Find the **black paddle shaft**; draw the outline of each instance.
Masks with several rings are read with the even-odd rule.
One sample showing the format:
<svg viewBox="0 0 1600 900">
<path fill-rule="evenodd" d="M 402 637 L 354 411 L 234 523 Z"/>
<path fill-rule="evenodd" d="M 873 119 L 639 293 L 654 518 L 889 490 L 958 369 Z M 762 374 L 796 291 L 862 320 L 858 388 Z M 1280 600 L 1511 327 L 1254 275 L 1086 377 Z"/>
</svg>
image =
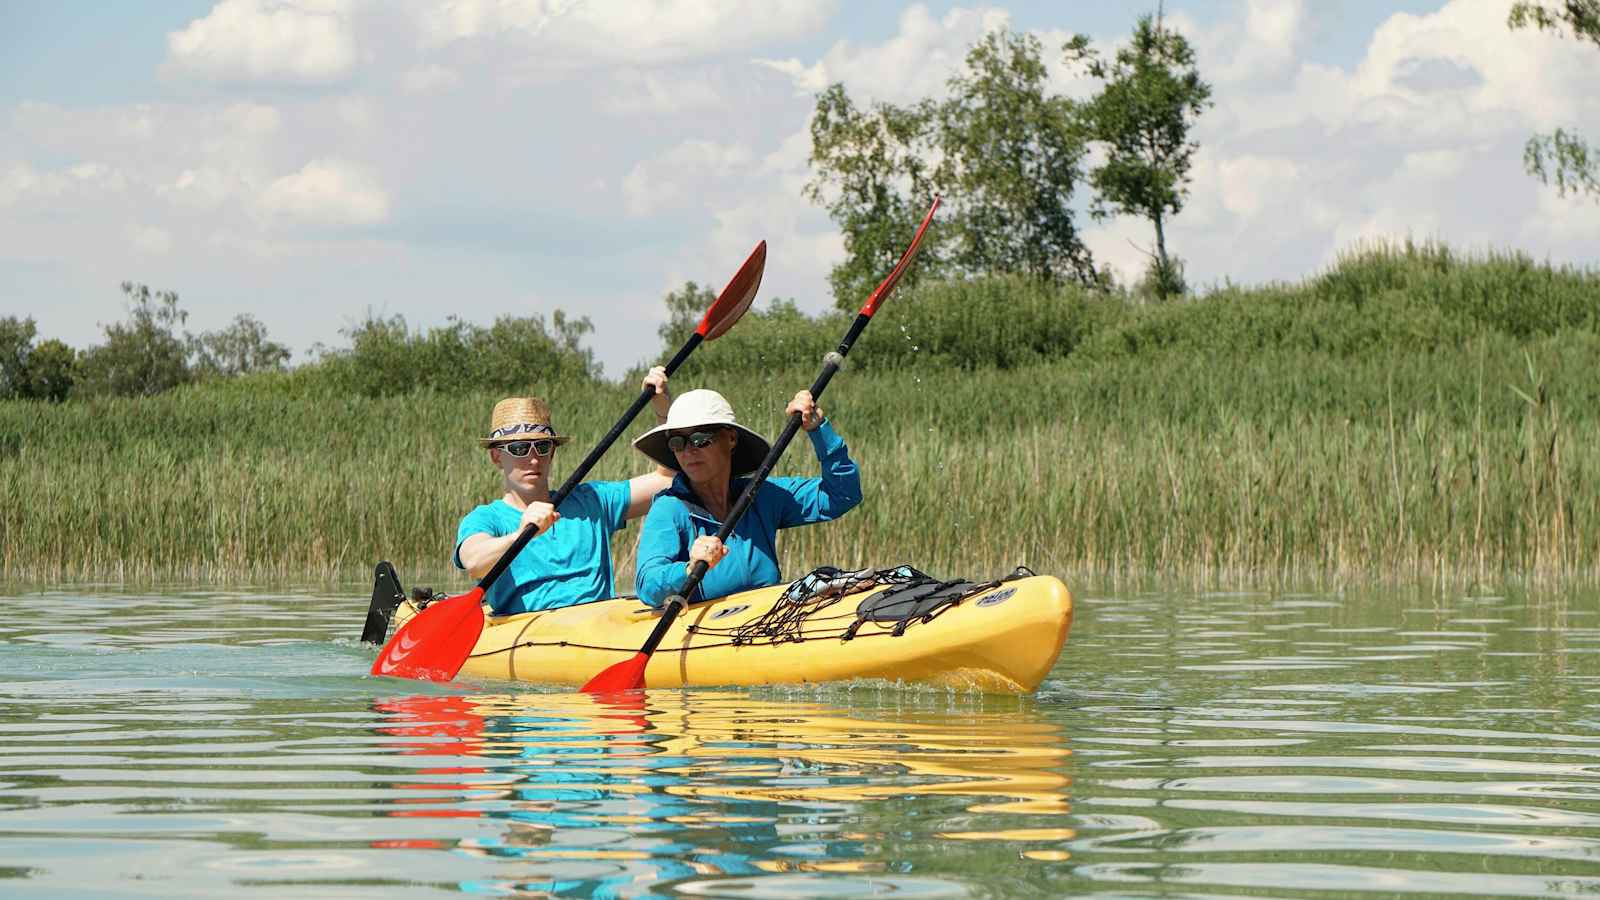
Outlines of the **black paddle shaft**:
<svg viewBox="0 0 1600 900">
<path fill-rule="evenodd" d="M 733 506 L 716 536 L 724 544 L 753 501 L 757 492 L 802 426 L 800 413 L 794 413 Z M 688 579 L 678 593 L 667 598 L 665 612 L 639 653 L 648 656 L 653 653 L 677 616 L 687 602 L 685 598 L 697 588 L 710 568 L 704 560 L 697 560 L 690 569 Z M 842 365 L 845 357 L 871 318 L 870 314 L 863 313 L 858 315 L 835 352 L 826 355 L 821 372 L 809 390 L 814 400 L 819 398 Z"/>
<path fill-rule="evenodd" d="M 626 412 L 569 476 L 550 501 L 556 509 L 578 485 L 642 409 L 649 403 L 655 392 L 654 387 L 645 387 Z M 523 528 L 516 539 L 478 583 L 479 588 L 486 591 L 509 566 L 514 559 L 538 531 L 530 525 Z M 671 375 L 703 340 L 703 336 L 696 331 L 665 367 L 666 375 Z"/>
</svg>

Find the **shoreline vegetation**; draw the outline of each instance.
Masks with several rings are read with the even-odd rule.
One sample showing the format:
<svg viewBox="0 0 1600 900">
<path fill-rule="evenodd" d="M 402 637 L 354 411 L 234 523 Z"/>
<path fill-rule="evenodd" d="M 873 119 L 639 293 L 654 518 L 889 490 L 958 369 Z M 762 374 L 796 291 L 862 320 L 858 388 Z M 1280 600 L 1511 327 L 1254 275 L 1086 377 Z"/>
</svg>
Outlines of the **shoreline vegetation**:
<svg viewBox="0 0 1600 900">
<path fill-rule="evenodd" d="M 1600 582 L 1600 272 L 1548 265 L 1511 252 L 1461 256 L 1444 247 L 1409 243 L 1358 247 L 1321 274 L 1296 284 L 1217 288 L 1197 297 L 1153 304 L 1135 294 L 1001 277 L 922 282 L 884 308 L 885 323 L 862 338 L 825 405 L 862 466 L 866 501 L 839 522 L 787 532 L 781 545 L 786 576 L 818 567 L 912 564 L 941 577 L 996 578 L 1018 565 L 1088 583 L 1169 579 L 1206 587 L 1312 586 L 1419 581 L 1453 587 Z M 352 348 L 291 370 L 199 380 L 153 396 L 0 401 L 0 581 L 39 584 L 69 581 L 245 583 L 366 580 L 378 559 L 393 560 L 405 580 L 456 593 L 471 581 L 447 566 L 456 523 L 472 506 L 498 495 L 496 474 L 473 442 L 494 400 L 514 390 L 550 398 L 559 428 L 575 436 L 557 460 L 556 480 L 570 470 L 636 393 L 636 378 L 601 381 L 573 331 L 541 352 L 573 356 L 558 367 L 537 356 L 514 362 L 513 371 L 560 373 L 513 384 L 482 382 L 506 368 L 481 362 L 518 338 L 456 325 L 450 342 L 378 320 L 352 334 Z M 705 386 L 725 392 L 751 427 L 775 434 L 784 400 L 806 384 L 849 313 L 806 314 L 779 300 L 758 310 L 679 370 L 674 392 Z M 619 443 L 591 476 L 620 479 L 646 470 L 644 459 Z M 636 522 L 614 544 L 619 591 L 631 587 Z M 801 448 L 789 453 L 778 472 L 811 474 L 816 464 Z"/>
</svg>

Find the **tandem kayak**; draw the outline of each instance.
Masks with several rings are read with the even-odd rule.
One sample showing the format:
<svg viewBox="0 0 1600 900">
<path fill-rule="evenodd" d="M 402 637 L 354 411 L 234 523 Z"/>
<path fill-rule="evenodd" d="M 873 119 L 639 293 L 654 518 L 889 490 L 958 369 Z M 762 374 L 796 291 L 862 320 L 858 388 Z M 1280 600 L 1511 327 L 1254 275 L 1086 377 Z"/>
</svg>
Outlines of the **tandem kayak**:
<svg viewBox="0 0 1600 900">
<path fill-rule="evenodd" d="M 794 583 L 753 590 L 690 605 L 678 617 L 644 670 L 646 687 L 799 684 L 859 679 L 883 679 L 997 693 L 1030 693 L 1037 688 L 1058 659 L 1070 630 L 1072 595 L 1059 579 L 1019 570 L 1003 580 L 978 583 L 937 581 L 909 567 L 848 573 L 824 568 Z M 581 686 L 602 669 L 635 655 L 663 612 L 624 596 L 546 611 L 488 617 L 460 677 Z M 425 610 L 426 600 L 404 599 L 393 612 L 396 628 Z"/>
</svg>

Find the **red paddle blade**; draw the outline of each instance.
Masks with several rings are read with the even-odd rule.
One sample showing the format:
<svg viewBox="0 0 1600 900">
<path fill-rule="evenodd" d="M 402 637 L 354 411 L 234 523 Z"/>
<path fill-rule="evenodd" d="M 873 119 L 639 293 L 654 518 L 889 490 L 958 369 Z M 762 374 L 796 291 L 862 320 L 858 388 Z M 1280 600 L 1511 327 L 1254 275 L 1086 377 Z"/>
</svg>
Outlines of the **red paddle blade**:
<svg viewBox="0 0 1600 900">
<path fill-rule="evenodd" d="M 892 291 L 918 252 L 924 236 L 943 198 L 935 196 L 929 209 L 909 245 L 896 265 L 870 296 L 859 313 L 871 317 L 881 303 Z"/>
<path fill-rule="evenodd" d="M 482 631 L 484 620 L 482 607 L 483 587 L 474 587 L 471 591 L 430 605 L 402 626 L 380 653 L 371 670 L 371 674 L 437 681 L 448 681 L 454 679 L 473 649 Z"/>
<path fill-rule="evenodd" d="M 763 275 L 766 258 L 766 241 L 759 242 L 746 261 L 725 287 L 717 299 L 704 315 L 696 331 L 707 341 L 714 340 L 732 327 L 752 304 L 756 296 Z"/>
<path fill-rule="evenodd" d="M 582 686 L 581 691 L 593 693 L 614 693 L 645 688 L 644 673 L 651 655 L 641 651 L 628 659 L 608 667 Z"/>
</svg>

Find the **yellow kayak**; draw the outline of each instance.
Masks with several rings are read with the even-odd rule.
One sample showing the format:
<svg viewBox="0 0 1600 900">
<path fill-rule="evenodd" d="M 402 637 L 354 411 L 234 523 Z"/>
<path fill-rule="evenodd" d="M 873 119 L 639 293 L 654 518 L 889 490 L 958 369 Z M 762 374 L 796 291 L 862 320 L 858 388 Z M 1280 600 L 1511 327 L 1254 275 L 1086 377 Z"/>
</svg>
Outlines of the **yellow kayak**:
<svg viewBox="0 0 1600 900">
<path fill-rule="evenodd" d="M 860 679 L 887 679 L 998 693 L 1028 693 L 1036 689 L 1058 659 L 1071 627 L 1072 598 L 1060 579 L 1030 574 L 1001 582 L 960 583 L 941 591 L 924 581 L 921 598 L 895 584 L 875 583 L 833 596 L 804 596 L 781 584 L 692 605 L 682 612 L 650 660 L 645 673 L 646 687 L 793 684 Z M 546 611 L 490 617 L 460 675 L 465 677 L 580 686 L 600 671 L 637 653 L 662 613 L 631 598 L 617 598 Z M 396 628 L 420 611 L 418 602 L 407 599 L 393 613 Z"/>
</svg>

